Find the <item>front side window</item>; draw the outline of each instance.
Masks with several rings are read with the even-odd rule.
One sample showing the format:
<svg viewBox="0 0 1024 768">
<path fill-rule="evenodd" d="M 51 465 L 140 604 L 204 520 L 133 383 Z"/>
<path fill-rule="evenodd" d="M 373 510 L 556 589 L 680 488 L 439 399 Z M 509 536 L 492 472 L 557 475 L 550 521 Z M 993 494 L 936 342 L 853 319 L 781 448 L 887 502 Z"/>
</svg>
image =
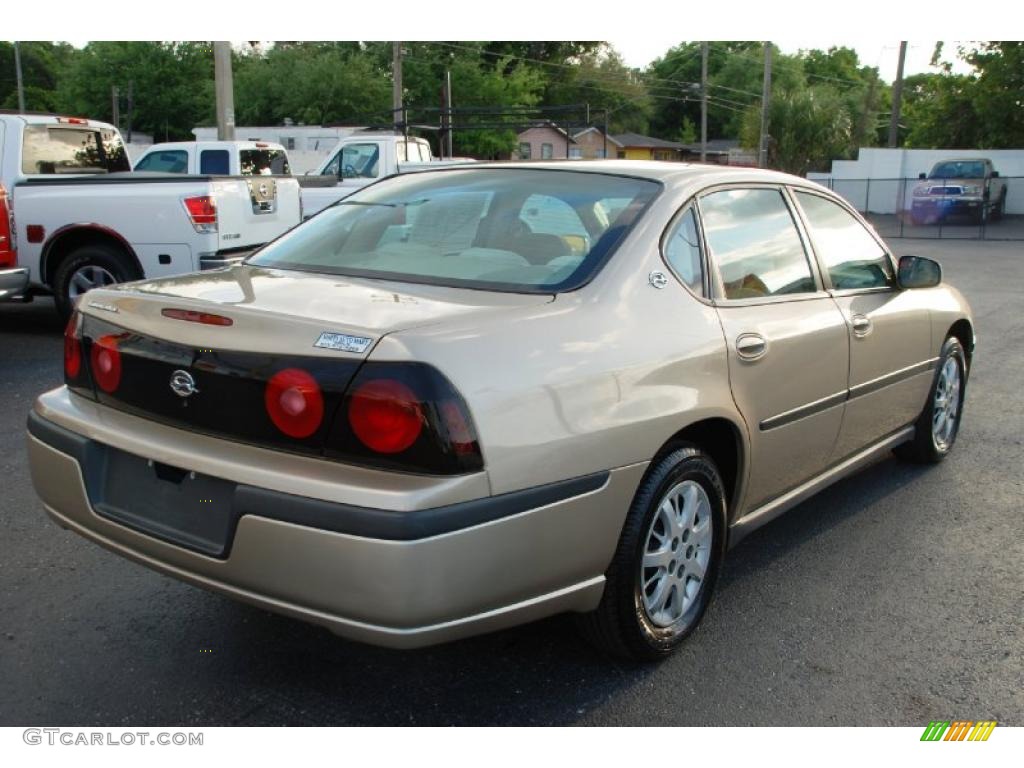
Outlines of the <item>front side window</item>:
<svg viewBox="0 0 1024 768">
<path fill-rule="evenodd" d="M 534 169 L 491 169 L 450 170 L 397 176 L 364 189 L 329 208 L 254 255 L 247 263 L 260 266 L 363 277 L 520 292 L 549 293 L 577 288 L 597 272 L 662 185 L 657 182 L 611 175 Z"/>
<path fill-rule="evenodd" d="M 378 177 L 379 153 L 379 146 L 375 143 L 347 144 L 340 153 L 340 178 L 374 178 Z"/>
<path fill-rule="evenodd" d="M 891 287 L 894 279 L 892 266 L 888 255 L 862 224 L 840 205 L 818 195 L 797 191 L 796 196 L 807 219 L 814 248 L 830 277 L 833 287 L 840 290 Z"/>
<path fill-rule="evenodd" d="M 129 159 L 119 136 L 115 131 L 80 128 L 53 127 L 46 125 L 27 125 L 23 133 L 22 156 L 22 173 L 29 175 L 108 173 L 131 170 Z"/>
<path fill-rule="evenodd" d="M 727 299 L 745 299 L 814 292 L 816 288 L 808 260 L 795 224 L 780 190 L 767 188 L 752 189 L 731 189 L 711 193 L 700 199 L 700 207 L 705 239 L 719 271 L 725 295 Z"/>
<path fill-rule="evenodd" d="M 182 174 L 187 173 L 188 163 L 188 156 L 186 151 L 182 150 L 153 151 L 142 158 L 135 166 L 135 171 L 144 171 Z"/>
<path fill-rule="evenodd" d="M 664 251 L 666 261 L 683 283 L 699 296 L 703 295 L 703 271 L 700 246 L 695 211 L 691 206 L 673 224 L 666 238 Z"/>
</svg>

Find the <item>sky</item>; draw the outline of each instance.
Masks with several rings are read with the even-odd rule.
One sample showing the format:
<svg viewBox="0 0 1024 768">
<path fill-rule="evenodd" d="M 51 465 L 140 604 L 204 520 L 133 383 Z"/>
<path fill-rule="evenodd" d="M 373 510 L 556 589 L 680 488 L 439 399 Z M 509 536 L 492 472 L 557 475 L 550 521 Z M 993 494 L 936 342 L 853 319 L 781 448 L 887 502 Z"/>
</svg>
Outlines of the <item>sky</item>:
<svg viewBox="0 0 1024 768">
<path fill-rule="evenodd" d="M 835 40 L 818 38 L 774 41 L 784 53 L 795 53 L 800 49 L 818 48 L 823 50 L 833 46 L 847 46 L 855 49 L 863 65 L 879 67 L 879 76 L 889 83 L 895 79 L 898 62 L 899 41 L 875 41 Z M 660 37 L 652 35 L 644 37 L 638 36 L 617 41 L 613 39 L 609 40 L 622 56 L 628 66 L 642 68 L 680 42 L 677 38 Z M 905 75 L 934 71 L 929 64 L 936 41 L 909 41 L 905 65 Z M 970 68 L 956 57 L 956 42 L 946 42 L 942 58 L 953 63 L 954 72 L 968 72 Z"/>
</svg>

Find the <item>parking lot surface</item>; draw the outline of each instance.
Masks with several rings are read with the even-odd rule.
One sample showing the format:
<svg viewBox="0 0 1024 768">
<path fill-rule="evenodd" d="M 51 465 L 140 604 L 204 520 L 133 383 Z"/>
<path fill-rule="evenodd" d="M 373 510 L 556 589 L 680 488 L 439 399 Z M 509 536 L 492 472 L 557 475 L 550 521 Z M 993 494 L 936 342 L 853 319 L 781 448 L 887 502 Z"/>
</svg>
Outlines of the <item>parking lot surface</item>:
<svg viewBox="0 0 1024 768">
<path fill-rule="evenodd" d="M 974 307 L 979 341 L 961 435 L 951 458 L 929 469 L 886 459 L 825 491 L 744 540 L 727 558 L 716 597 L 702 625 L 675 656 L 658 665 L 636 666 L 610 661 L 578 640 L 568 616 L 413 653 L 377 649 L 337 639 L 326 631 L 249 607 L 150 572 L 55 526 L 45 515 L 28 478 L 23 425 L 34 396 L 61 383 L 62 328 L 47 300 L 0 309 L 0 725 L 352 725 L 397 724 L 807 725 L 925 725 L 933 719 L 996 719 L 1001 724 L 1024 726 L 1024 408 L 1024 243 L 893 240 L 896 252 L 936 257 Z"/>
</svg>

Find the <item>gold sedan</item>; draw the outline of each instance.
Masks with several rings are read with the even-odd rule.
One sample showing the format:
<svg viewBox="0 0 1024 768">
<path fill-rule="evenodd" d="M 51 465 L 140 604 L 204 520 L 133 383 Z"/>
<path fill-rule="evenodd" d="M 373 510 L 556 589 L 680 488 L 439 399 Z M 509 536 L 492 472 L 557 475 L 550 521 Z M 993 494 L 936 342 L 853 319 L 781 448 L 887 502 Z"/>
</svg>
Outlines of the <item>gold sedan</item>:
<svg viewBox="0 0 1024 768">
<path fill-rule="evenodd" d="M 363 641 L 406 649 L 489 631 L 560 612 L 578 612 L 589 636 L 616 655 L 652 659 L 670 652 L 700 623 L 728 547 L 778 514 L 890 450 L 917 461 L 941 461 L 955 443 L 975 338 L 969 308 L 932 260 L 909 256 L 898 259 L 844 200 L 806 180 L 772 172 L 676 164 L 607 161 L 462 166 L 388 178 L 335 204 L 235 266 L 181 277 L 146 280 L 91 291 L 80 300 L 64 339 L 66 385 L 39 397 L 29 417 L 29 450 L 34 486 L 57 524 L 158 571 Z"/>
</svg>

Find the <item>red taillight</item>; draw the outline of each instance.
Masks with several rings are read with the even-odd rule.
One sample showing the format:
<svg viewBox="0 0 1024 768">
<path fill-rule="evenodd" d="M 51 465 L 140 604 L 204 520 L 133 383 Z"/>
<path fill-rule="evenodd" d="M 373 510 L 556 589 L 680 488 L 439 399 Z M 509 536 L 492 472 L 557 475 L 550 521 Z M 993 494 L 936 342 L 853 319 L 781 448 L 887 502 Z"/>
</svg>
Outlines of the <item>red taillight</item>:
<svg viewBox="0 0 1024 768">
<path fill-rule="evenodd" d="M 60 123 L 66 124 L 83 125 L 89 125 L 89 119 L 70 117 L 58 117 L 57 120 Z"/>
<path fill-rule="evenodd" d="M 323 418 L 324 408 L 322 392 L 315 378 L 306 371 L 296 368 L 289 368 L 276 373 L 267 383 L 265 391 L 265 404 L 267 412 L 275 426 L 285 435 L 295 438 L 305 438 L 315 433 L 320 426 Z"/>
<path fill-rule="evenodd" d="M 113 393 L 119 385 L 122 371 L 121 356 L 118 346 L 119 340 L 118 336 L 112 335 L 104 335 L 93 342 L 90 355 L 91 370 L 95 383 L 103 390 L 108 393 Z"/>
<path fill-rule="evenodd" d="M 15 267 L 17 262 L 17 256 L 13 236 L 14 232 L 13 217 L 11 212 L 10 201 L 4 187 L 0 184 L 0 268 Z"/>
<path fill-rule="evenodd" d="M 77 313 L 73 313 L 66 327 L 64 337 L 64 366 L 65 374 L 68 379 L 76 379 L 81 371 L 81 342 L 77 332 L 79 317 Z"/>
<path fill-rule="evenodd" d="M 209 196 L 197 196 L 183 199 L 183 204 L 196 231 L 204 233 L 217 232 L 217 210 L 215 200 Z"/>
<path fill-rule="evenodd" d="M 412 446 L 422 432 L 424 417 L 419 400 L 409 387 L 399 381 L 391 379 L 374 379 L 360 386 L 351 397 L 348 416 L 353 432 L 364 445 L 377 453 L 392 454 L 401 452 Z"/>
<path fill-rule="evenodd" d="M 165 308 L 161 310 L 162 315 L 169 318 L 183 320 L 207 325 L 224 326 L 229 326 L 233 325 L 233 320 L 227 317 L 214 314 L 182 309 L 169 308 Z"/>
</svg>

